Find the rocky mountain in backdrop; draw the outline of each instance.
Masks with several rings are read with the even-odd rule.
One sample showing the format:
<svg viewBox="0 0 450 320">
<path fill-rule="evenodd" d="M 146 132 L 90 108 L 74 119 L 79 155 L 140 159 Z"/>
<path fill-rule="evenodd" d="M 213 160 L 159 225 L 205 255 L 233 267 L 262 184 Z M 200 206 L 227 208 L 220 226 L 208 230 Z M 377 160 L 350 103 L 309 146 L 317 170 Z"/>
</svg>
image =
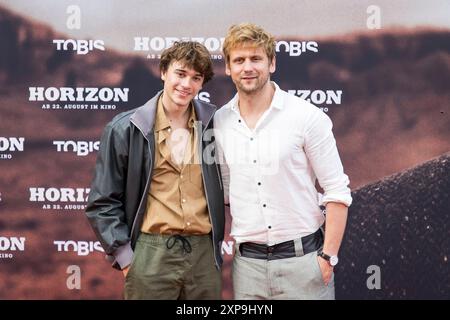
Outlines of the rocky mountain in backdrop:
<svg viewBox="0 0 450 320">
<path fill-rule="evenodd" d="M 0 137 L 26 137 L 26 150 L 7 161 L 0 160 L 0 191 L 2 196 L 0 220 L 0 231 L 2 235 L 24 234 L 27 238 L 27 253 L 12 261 L 0 259 L 0 298 L 120 298 L 120 288 L 124 280 L 103 261 L 103 254 L 96 252 L 93 258 L 79 257 L 76 261 L 68 255 L 56 254 L 53 240 L 68 239 L 96 240 L 82 212 L 44 213 L 38 205 L 28 202 L 30 186 L 54 186 L 89 187 L 95 160 L 95 153 L 85 157 L 76 157 L 67 153 L 56 153 L 52 140 L 98 140 L 104 126 L 117 113 L 139 106 L 163 86 L 157 73 L 159 61 L 113 50 L 94 51 L 86 55 L 78 55 L 70 51 L 56 51 L 52 40 L 68 38 L 42 23 L 26 18 L 0 7 Z M 405 182 L 436 181 L 428 176 L 427 170 L 421 170 L 424 179 L 408 178 L 416 171 L 384 181 L 385 177 L 419 165 L 450 150 L 450 30 L 418 29 L 394 29 L 320 39 L 317 53 L 306 52 L 297 57 L 291 57 L 285 52 L 277 53 L 277 70 L 273 78 L 284 90 L 325 91 L 342 91 L 340 103 L 325 105 L 334 124 L 334 131 L 346 173 L 350 176 L 352 190 L 358 188 L 355 199 L 363 198 L 353 209 L 355 223 L 350 229 L 345 250 L 352 250 L 350 240 L 354 243 L 361 239 L 359 223 L 364 221 L 367 207 L 373 221 L 383 213 L 367 202 L 367 193 L 375 187 L 390 186 L 389 203 L 395 203 L 395 193 L 404 194 L 410 192 Z M 43 110 L 39 102 L 29 101 L 29 87 L 125 87 L 130 89 L 128 102 L 120 104 L 116 110 L 101 112 Z M 212 104 L 223 105 L 235 92 L 233 84 L 223 73 L 223 60 L 215 61 L 216 77 L 203 89 L 210 94 Z M 66 286 L 66 266 L 78 264 L 84 271 L 83 286 L 89 290 L 69 291 Z M 341 298 L 351 298 L 350 287 L 338 282 Z M 410 208 L 423 208 L 414 202 L 421 198 L 405 196 Z M 224 269 L 224 277 L 229 277 L 230 270 L 228 262 Z M 372 232 L 371 243 L 377 243 L 376 234 Z M 432 294 L 437 295 L 448 287 L 441 287 Z M 230 288 L 226 287 L 225 297 L 230 299 Z M 447 155 L 442 168 L 449 168 Z M 352 269 L 347 265 L 343 272 L 353 273 Z M 403 297 L 396 292 L 395 297 Z M 352 257 L 349 253 L 348 264 Z"/>
</svg>

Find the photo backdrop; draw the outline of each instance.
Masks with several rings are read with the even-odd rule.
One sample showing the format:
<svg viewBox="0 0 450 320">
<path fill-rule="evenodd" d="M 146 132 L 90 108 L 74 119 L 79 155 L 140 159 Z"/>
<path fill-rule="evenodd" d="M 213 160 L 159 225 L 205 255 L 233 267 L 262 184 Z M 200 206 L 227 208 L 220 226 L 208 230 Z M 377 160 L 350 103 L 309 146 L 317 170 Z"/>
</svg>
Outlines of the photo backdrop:
<svg viewBox="0 0 450 320">
<path fill-rule="evenodd" d="M 446 1 L 381 1 L 377 3 L 362 1 L 204 1 L 42 1 L 0 1 L 0 299 L 121 299 L 124 280 L 121 273 L 111 268 L 84 214 L 101 133 L 105 125 L 118 113 L 138 107 L 162 88 L 158 67 L 160 53 L 176 40 L 191 39 L 204 43 L 210 51 L 214 64 L 215 76 L 198 95 L 199 99 L 221 106 L 235 94 L 235 87 L 225 74 L 221 47 L 226 31 L 231 24 L 247 21 L 259 24 L 277 36 L 277 69 L 272 78 L 281 88 L 314 104 L 330 116 L 345 171 L 349 175 L 354 198 L 336 272 L 336 295 L 338 299 L 450 299 L 449 259 L 450 127 L 450 4 Z M 230 220 L 227 216 L 227 235 L 222 247 L 223 259 L 224 299 L 232 299 L 231 266 L 233 239 L 228 236 Z"/>
</svg>

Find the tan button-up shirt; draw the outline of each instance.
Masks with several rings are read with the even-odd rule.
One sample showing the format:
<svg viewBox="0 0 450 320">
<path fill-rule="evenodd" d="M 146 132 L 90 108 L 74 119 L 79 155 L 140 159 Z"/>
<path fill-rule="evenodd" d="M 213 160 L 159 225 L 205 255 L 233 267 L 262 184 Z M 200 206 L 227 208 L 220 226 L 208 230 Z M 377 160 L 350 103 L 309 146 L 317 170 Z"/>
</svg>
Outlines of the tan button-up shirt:
<svg viewBox="0 0 450 320">
<path fill-rule="evenodd" d="M 145 216 L 141 231 L 147 233 L 170 234 L 208 234 L 211 230 L 211 226 L 203 184 L 199 153 L 198 140 L 201 133 L 196 131 L 196 115 L 192 103 L 190 107 L 190 116 L 188 122 L 189 136 L 185 142 L 180 144 L 180 139 L 176 137 L 170 142 L 172 131 L 160 98 L 158 104 L 155 122 L 155 160 Z"/>
</svg>

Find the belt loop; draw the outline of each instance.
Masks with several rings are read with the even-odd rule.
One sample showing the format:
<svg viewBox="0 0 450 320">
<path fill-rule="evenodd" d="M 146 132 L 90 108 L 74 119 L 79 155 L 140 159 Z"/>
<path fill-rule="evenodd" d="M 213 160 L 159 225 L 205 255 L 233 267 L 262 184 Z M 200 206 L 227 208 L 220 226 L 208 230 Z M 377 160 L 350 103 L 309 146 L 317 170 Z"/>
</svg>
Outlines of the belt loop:
<svg viewBox="0 0 450 320">
<path fill-rule="evenodd" d="M 241 256 L 240 247 L 240 243 L 235 242 L 234 246 L 235 250 L 234 255 L 239 257 Z"/>
<path fill-rule="evenodd" d="M 320 230 L 324 239 L 325 236 L 325 223 L 323 223 L 320 228 Z"/>
<path fill-rule="evenodd" d="M 323 249 L 325 237 L 325 223 L 319 228 L 318 232 L 319 232 L 320 239 L 321 245 L 320 243 L 320 248 L 317 250 L 320 251 Z"/>
<path fill-rule="evenodd" d="M 298 238 L 293 240 L 294 242 L 295 252 L 297 257 L 303 256 L 304 254 L 302 240 L 301 238 Z"/>
</svg>

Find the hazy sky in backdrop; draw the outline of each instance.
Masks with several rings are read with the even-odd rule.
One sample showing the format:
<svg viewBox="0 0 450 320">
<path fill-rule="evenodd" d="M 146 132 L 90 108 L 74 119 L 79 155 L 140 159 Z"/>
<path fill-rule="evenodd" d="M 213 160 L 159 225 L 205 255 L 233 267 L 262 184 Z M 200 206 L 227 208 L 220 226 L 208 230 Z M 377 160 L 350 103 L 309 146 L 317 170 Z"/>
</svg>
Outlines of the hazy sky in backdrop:
<svg viewBox="0 0 450 320">
<path fill-rule="evenodd" d="M 75 38 L 84 39 L 101 39 L 119 50 L 132 51 L 134 36 L 143 37 L 183 37 L 188 36 L 211 37 L 223 37 L 231 24 L 247 21 L 259 24 L 277 37 L 293 37 L 312 40 L 316 37 L 323 37 L 361 31 L 367 31 L 366 22 L 368 15 L 366 11 L 369 5 L 377 5 L 381 10 L 381 23 L 382 29 L 392 26 L 408 27 L 425 26 L 441 27 L 450 29 L 450 0 L 376 0 L 372 1 L 358 0 L 221 0 L 168 0 L 162 1 L 122 0 L 0 0 L 0 4 L 16 12 L 49 25 L 54 29 Z M 66 10 L 69 5 L 78 5 L 81 10 L 81 30 L 71 30 L 66 27 L 67 15 Z"/>
</svg>

